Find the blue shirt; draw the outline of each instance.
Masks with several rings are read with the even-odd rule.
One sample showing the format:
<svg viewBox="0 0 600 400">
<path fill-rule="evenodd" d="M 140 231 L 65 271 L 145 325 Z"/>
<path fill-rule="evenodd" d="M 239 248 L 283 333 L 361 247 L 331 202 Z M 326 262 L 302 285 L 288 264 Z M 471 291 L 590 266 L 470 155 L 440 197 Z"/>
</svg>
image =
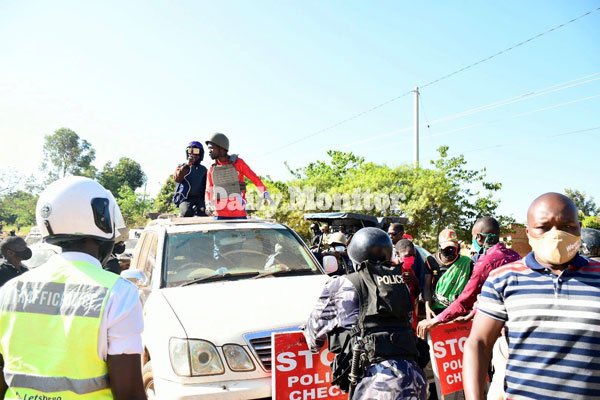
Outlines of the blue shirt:
<svg viewBox="0 0 600 400">
<path fill-rule="evenodd" d="M 568 267 L 558 276 L 537 262 L 531 252 L 525 259 L 503 266 L 491 272 L 484 285 L 478 304 L 478 310 L 488 316 L 506 323 L 509 352 L 505 381 L 507 398 L 514 399 L 554 400 L 559 399 L 600 399 L 600 264 L 577 255 Z"/>
</svg>

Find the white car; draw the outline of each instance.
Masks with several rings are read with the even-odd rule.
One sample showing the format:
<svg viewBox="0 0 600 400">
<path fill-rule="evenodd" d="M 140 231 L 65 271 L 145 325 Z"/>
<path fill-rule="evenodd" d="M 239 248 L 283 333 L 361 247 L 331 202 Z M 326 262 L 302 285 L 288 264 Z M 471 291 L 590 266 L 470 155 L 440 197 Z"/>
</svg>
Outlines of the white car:
<svg viewBox="0 0 600 400">
<path fill-rule="evenodd" d="M 48 259 L 54 255 L 62 252 L 62 249 L 59 247 L 48 243 L 42 242 L 38 242 L 28 246 L 32 252 L 32 257 L 28 260 L 24 261 L 24 263 L 28 269 L 38 268 L 37 267 L 45 263 Z"/>
<path fill-rule="evenodd" d="M 258 399 L 271 397 L 271 332 L 296 329 L 306 321 L 328 277 L 297 234 L 286 226 L 273 222 L 254 220 L 217 221 L 210 218 L 191 217 L 153 220 L 143 232 L 135 250 L 130 269 L 123 272 L 123 276 L 137 283 L 141 291 L 145 318 L 143 367 L 144 383 L 149 398 L 168 399 Z"/>
</svg>

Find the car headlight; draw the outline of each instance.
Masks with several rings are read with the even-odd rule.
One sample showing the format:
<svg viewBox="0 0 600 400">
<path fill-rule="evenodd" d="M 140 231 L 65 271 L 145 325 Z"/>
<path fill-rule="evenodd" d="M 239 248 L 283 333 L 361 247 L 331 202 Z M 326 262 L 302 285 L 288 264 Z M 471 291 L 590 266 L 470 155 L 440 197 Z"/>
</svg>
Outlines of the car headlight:
<svg viewBox="0 0 600 400">
<path fill-rule="evenodd" d="M 255 365 L 254 364 L 247 353 L 242 346 L 235 344 L 227 344 L 222 347 L 223 352 L 226 361 L 230 369 L 237 372 L 242 371 L 251 371 L 255 369 Z"/>
<path fill-rule="evenodd" d="M 213 375 L 224 373 L 224 367 L 216 348 L 212 343 L 202 340 L 187 339 L 171 338 L 169 351 L 172 366 L 175 373 L 180 376 L 190 376 Z"/>
</svg>

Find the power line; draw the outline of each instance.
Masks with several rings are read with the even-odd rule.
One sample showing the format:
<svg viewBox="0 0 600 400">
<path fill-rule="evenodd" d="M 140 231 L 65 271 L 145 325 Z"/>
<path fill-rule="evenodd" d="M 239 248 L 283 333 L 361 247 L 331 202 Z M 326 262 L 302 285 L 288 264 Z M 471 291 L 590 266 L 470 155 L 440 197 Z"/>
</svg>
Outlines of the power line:
<svg viewBox="0 0 600 400">
<path fill-rule="evenodd" d="M 518 43 L 482 59 L 422 85 L 418 85 L 419 88 L 426 88 L 451 77 L 508 52 L 516 48 L 526 44 L 547 34 L 559 29 L 599 10 L 600 6 L 568 21 L 558 25 Z M 273 149 L 268 152 L 261 155 L 262 157 L 271 153 L 288 147 L 327 131 L 378 109 L 386 105 L 396 101 L 412 93 L 412 89 L 362 112 L 353 115 L 345 119 L 293 141 Z"/>
<path fill-rule="evenodd" d="M 511 104 L 574 87 L 600 80 L 600 72 L 595 73 L 542 88 L 528 91 L 522 94 L 504 99 L 480 106 L 475 107 L 462 111 L 435 119 L 427 124 L 431 125 L 442 122 L 442 123 L 462 118 L 503 106 Z M 412 131 L 412 125 L 385 134 L 374 136 L 370 136 L 369 138 L 345 144 L 346 147 L 367 143 L 376 140 L 389 137 L 396 136 L 400 133 Z M 447 133 L 466 129 L 486 124 L 484 123 L 477 123 L 430 135 L 434 137 Z M 503 119 L 499 119 L 486 122 L 493 123 Z M 504 119 L 514 117 L 514 116 L 504 117 Z M 582 101 L 580 99 L 575 101 Z M 538 111 L 534 110 L 532 113 Z M 561 103 L 560 105 L 566 105 Z"/>
<path fill-rule="evenodd" d="M 558 25 L 507 48 L 480 60 L 460 69 L 418 87 L 424 88 L 439 82 L 464 71 L 483 63 L 488 61 L 500 55 L 508 52 L 516 48 L 528 43 L 545 35 L 561 28 L 578 20 L 599 10 L 600 10 L 600 6 L 583 14 L 564 23 Z"/>
<path fill-rule="evenodd" d="M 452 133 L 476 127 L 494 123 L 506 120 L 520 117 L 544 111 L 557 108 L 576 103 L 600 97 L 600 93 L 595 95 L 589 96 L 567 101 L 544 107 L 532 110 L 511 115 L 506 117 L 500 118 L 485 122 L 473 124 L 440 132 L 432 135 L 434 137 L 443 136 Z"/>
<path fill-rule="evenodd" d="M 472 149 L 467 151 L 453 152 L 450 154 L 462 154 L 469 153 L 477 151 L 483 151 L 492 149 L 496 149 L 507 146 L 513 145 L 528 140 L 522 139 L 510 142 L 505 142 L 493 145 Z M 552 138 L 577 134 L 583 133 L 600 130 L 600 126 L 597 126 L 589 128 L 569 131 L 545 136 L 535 140 Z"/>
</svg>

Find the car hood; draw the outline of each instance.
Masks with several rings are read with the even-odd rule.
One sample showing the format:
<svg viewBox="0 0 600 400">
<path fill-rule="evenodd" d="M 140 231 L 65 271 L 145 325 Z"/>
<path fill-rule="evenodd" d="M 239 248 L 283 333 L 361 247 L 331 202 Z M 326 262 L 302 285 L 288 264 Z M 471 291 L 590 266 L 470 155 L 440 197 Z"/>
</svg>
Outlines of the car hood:
<svg viewBox="0 0 600 400">
<path fill-rule="evenodd" d="M 309 275 L 310 276 L 275 277 L 206 283 L 180 287 L 161 289 L 162 293 L 181 322 L 189 338 L 194 338 L 208 340 L 218 346 L 227 343 L 245 344 L 242 335 L 246 333 L 298 326 L 306 322 L 312 309 L 316 303 L 326 281 L 330 278 L 326 275 Z"/>
</svg>

